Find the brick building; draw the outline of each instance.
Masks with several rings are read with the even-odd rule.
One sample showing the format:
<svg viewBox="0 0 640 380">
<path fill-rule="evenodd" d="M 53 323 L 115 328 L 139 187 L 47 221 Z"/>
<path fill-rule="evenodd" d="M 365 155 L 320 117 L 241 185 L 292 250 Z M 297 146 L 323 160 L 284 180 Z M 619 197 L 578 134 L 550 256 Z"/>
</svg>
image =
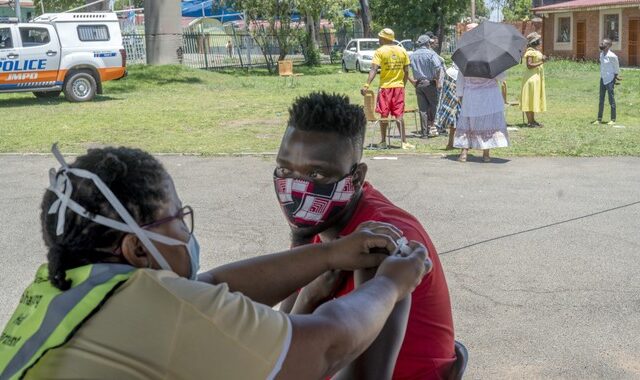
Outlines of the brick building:
<svg viewBox="0 0 640 380">
<path fill-rule="evenodd" d="M 599 56 L 598 44 L 601 39 L 607 37 L 613 41 L 612 49 L 618 56 L 622 65 L 635 66 L 640 66 L 640 0 L 574 0 L 550 5 L 544 5 L 533 9 L 533 12 L 543 17 L 543 50 L 545 55 L 581 59 L 597 60 Z"/>
</svg>

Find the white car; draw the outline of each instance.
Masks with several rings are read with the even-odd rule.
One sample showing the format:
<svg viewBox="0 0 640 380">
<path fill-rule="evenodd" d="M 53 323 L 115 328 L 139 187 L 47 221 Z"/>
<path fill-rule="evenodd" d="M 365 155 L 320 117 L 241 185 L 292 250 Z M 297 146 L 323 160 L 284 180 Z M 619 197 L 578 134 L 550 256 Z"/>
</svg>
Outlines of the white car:
<svg viewBox="0 0 640 380">
<path fill-rule="evenodd" d="M 360 38 L 350 40 L 343 52 L 342 63 L 342 68 L 345 73 L 351 70 L 362 72 L 368 72 L 371 67 L 371 63 L 375 51 L 379 46 L 379 42 L 377 38 Z M 394 43 L 406 49 L 409 56 L 413 53 L 413 42 L 410 40 L 394 41 Z"/>
<path fill-rule="evenodd" d="M 126 74 L 126 53 L 123 46 L 119 22 L 116 13 L 62 13 L 58 14 L 44 14 L 27 23 L 19 23 L 15 20 L 7 19 L 0 19 L 0 93 L 30 91 L 38 98 L 55 98 L 63 92 L 68 100 L 74 102 L 90 101 L 97 94 L 102 94 L 102 82 L 123 78 Z"/>
</svg>

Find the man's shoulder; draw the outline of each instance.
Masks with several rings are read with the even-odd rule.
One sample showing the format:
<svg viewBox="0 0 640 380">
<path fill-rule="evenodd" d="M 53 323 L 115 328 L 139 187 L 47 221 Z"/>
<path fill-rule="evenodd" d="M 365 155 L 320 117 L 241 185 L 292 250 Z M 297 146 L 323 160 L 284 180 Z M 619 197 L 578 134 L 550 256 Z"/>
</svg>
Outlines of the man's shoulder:
<svg viewBox="0 0 640 380">
<path fill-rule="evenodd" d="M 416 240 L 420 240 L 417 235 L 427 234 L 424 228 L 417 218 L 407 211 L 396 205 L 377 190 L 371 186 L 364 195 L 362 199 L 358 214 L 353 216 L 363 222 L 366 220 L 371 220 L 388 223 L 392 224 L 401 229 L 405 234 L 409 234 L 411 239 Z"/>
</svg>

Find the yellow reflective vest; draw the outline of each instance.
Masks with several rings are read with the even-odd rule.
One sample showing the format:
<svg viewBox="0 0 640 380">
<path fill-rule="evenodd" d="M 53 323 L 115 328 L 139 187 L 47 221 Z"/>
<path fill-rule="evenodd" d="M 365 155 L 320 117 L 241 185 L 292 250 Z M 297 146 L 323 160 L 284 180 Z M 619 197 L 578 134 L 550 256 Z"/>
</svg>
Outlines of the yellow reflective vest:
<svg viewBox="0 0 640 380">
<path fill-rule="evenodd" d="M 47 264 L 42 264 L 37 272 L 35 280 L 24 292 L 17 308 L 0 336 L 0 380 L 17 379 L 23 378 L 31 367 L 49 350 L 65 344 L 81 326 L 84 322 L 90 318 L 119 286 L 128 280 L 135 273 L 135 268 L 121 264 L 96 264 L 83 266 L 66 271 L 66 278 L 72 281 L 72 287 L 64 292 L 55 287 L 49 282 Z"/>
</svg>

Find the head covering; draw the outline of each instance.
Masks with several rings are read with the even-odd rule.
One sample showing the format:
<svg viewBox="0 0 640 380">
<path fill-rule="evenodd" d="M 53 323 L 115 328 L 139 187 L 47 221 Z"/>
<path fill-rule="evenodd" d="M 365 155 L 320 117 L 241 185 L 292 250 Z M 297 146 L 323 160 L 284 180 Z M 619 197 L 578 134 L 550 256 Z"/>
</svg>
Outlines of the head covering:
<svg viewBox="0 0 640 380">
<path fill-rule="evenodd" d="M 427 45 L 431 42 L 431 38 L 427 35 L 426 34 L 419 36 L 419 37 L 416 42 L 416 45 L 419 46 L 423 46 Z"/>
<path fill-rule="evenodd" d="M 384 28 L 378 33 L 378 37 L 391 41 L 392 41 L 395 39 L 395 35 L 393 30 L 389 28 Z"/>
<path fill-rule="evenodd" d="M 530 44 L 541 39 L 541 35 L 535 31 L 527 35 L 528 44 Z"/>
</svg>

